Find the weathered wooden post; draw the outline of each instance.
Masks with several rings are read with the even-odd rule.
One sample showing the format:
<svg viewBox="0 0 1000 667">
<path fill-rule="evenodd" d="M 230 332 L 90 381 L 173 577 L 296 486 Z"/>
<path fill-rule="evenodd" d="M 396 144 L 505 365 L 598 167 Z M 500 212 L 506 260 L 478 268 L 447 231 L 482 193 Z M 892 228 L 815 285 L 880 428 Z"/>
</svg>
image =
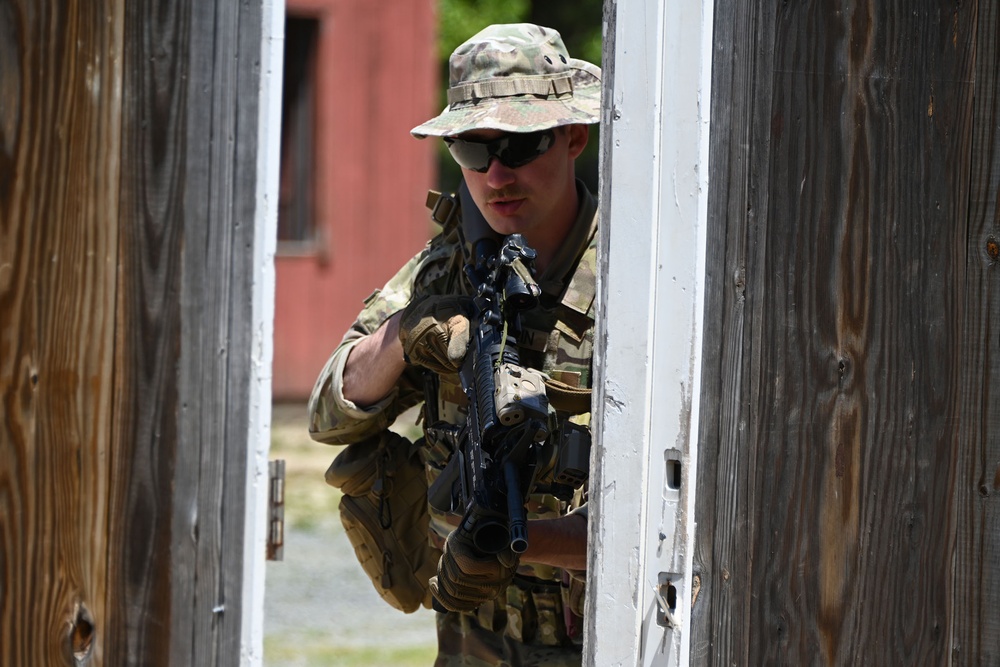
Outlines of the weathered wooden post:
<svg viewBox="0 0 1000 667">
<path fill-rule="evenodd" d="M 259 662 L 267 439 L 270 404 L 270 335 L 273 304 L 274 189 L 277 174 L 269 125 L 277 116 L 282 8 L 280 3 L 1 0 L 0 5 L 0 663 L 7 665 L 215 665 Z"/>
<path fill-rule="evenodd" d="M 698 494 L 696 566 L 705 574 L 692 654 L 703 663 L 745 663 L 991 664 L 1000 659 L 1000 622 L 992 611 L 1000 594 L 1000 508 L 991 488 L 1000 464 L 996 394 L 989 389 L 998 369 L 1000 344 L 987 325 L 997 302 L 988 239 L 995 234 L 1000 151 L 997 59 L 1000 21 L 996 3 L 890 5 L 857 1 L 832 5 L 717 3 L 709 246 L 719 250 L 710 256 L 706 333 L 704 402 Z"/>
<path fill-rule="evenodd" d="M 606 10 L 616 58 L 604 65 L 612 83 L 604 173 L 608 267 L 602 381 L 601 471 L 593 489 L 599 516 L 592 530 L 602 549 L 592 564 L 591 606 L 599 616 L 589 635 L 591 664 L 791 664 L 997 664 L 1000 656 L 1000 394 L 991 388 L 1000 371 L 1000 338 L 991 324 L 1000 305 L 996 276 L 1000 245 L 1000 9 L 991 2 L 892 4 L 858 0 L 836 3 L 773 3 L 756 0 L 717 0 L 712 6 L 711 94 L 699 100 L 710 107 L 700 403 L 692 438 L 664 439 L 657 410 L 677 418 L 677 403 L 654 398 L 689 383 L 699 370 L 662 369 L 657 360 L 696 341 L 699 329 L 662 327 L 661 310 L 692 301 L 689 293 L 661 303 L 659 277 L 691 266 L 659 261 L 695 244 L 681 237 L 623 254 L 628 239 L 684 210 L 685 199 L 651 207 L 648 192 L 670 191 L 679 177 L 706 166 L 656 141 L 635 141 L 645 126 L 664 126 L 665 111 L 690 103 L 695 91 L 662 85 L 670 68 L 691 72 L 692 49 L 674 50 L 706 25 L 707 9 L 686 19 L 676 8 L 620 0 Z M 695 529 L 693 541 L 679 541 L 666 559 L 691 564 L 692 589 L 677 589 L 683 646 L 677 647 L 674 628 L 658 624 L 658 597 L 649 593 L 665 557 L 649 547 L 669 515 L 669 480 L 662 482 L 673 451 L 697 453 L 696 483 L 685 525 Z M 614 310 L 615 299 L 628 300 L 623 277 L 648 275 L 634 311 Z M 645 173 L 620 178 L 622 161 L 645 165 Z M 617 327 L 631 332 L 629 340 L 611 340 Z M 635 105 L 652 110 L 652 121 L 643 121 Z M 646 463 L 641 470 L 624 460 L 630 455 Z M 658 36 L 680 30 L 673 43 Z M 690 480 L 682 471 L 680 498 Z M 621 639 L 633 627 L 635 643 Z"/>
<path fill-rule="evenodd" d="M 109 463 L 113 457 L 115 326 L 117 276 L 121 114 L 120 91 L 123 13 L 119 2 L 99 2 L 71 11 L 55 3 L 7 2 L 0 5 L 0 664 L 73 664 L 73 659 L 101 653 L 103 646 L 97 639 L 109 615 L 107 555 L 112 548 L 108 533 L 111 487 Z"/>
</svg>

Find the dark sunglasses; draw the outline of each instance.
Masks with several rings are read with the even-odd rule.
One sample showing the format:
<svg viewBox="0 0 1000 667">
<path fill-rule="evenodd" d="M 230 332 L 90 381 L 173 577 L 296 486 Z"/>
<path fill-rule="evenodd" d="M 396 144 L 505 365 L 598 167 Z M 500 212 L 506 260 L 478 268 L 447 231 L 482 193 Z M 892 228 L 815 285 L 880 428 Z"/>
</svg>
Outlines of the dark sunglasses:
<svg viewBox="0 0 1000 667">
<path fill-rule="evenodd" d="M 468 140 L 451 137 L 443 137 L 452 156 L 461 167 L 481 173 L 487 172 L 491 158 L 495 158 L 506 167 L 513 169 L 526 165 L 548 151 L 555 142 L 555 134 L 552 129 L 528 133 L 509 133 L 497 139 L 485 141 Z"/>
</svg>

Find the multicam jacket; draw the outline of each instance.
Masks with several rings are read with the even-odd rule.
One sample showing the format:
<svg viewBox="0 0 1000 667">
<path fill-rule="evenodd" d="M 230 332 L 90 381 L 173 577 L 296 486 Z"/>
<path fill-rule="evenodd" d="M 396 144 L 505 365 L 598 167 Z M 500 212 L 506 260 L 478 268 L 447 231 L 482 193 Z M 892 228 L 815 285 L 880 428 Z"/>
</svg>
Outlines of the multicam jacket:
<svg viewBox="0 0 1000 667">
<path fill-rule="evenodd" d="M 409 365 L 393 391 L 376 405 L 360 408 L 344 397 L 341 386 L 345 362 L 354 345 L 407 305 L 412 297 L 428 294 L 471 294 L 471 288 L 463 272 L 466 254 L 459 232 L 460 223 L 452 215 L 442 230 L 381 289 L 374 292 L 321 373 L 310 400 L 310 434 L 316 441 L 349 445 L 387 429 L 401 413 L 425 400 L 425 370 Z M 579 182 L 579 215 L 562 249 L 537 279 L 542 291 L 539 307 L 522 314 L 522 334 L 519 339 L 521 364 L 540 370 L 568 394 L 586 395 L 591 383 L 596 265 L 596 200 Z M 525 644 L 556 646 L 581 641 L 579 615 L 582 604 L 582 578 L 569 585 L 569 574 L 548 566 L 522 564 L 506 597 L 478 609 L 479 624 Z M 466 401 L 457 375 L 436 377 L 437 423 L 428 423 L 428 415 L 436 414 L 425 405 L 422 423 L 425 441 L 420 453 L 431 485 L 456 449 L 459 425 L 464 423 Z M 585 504 L 584 489 L 579 489 L 572 500 L 542 492 L 532 493 L 527 507 L 529 519 L 560 516 Z M 557 421 L 589 425 L 589 398 L 581 402 L 561 400 L 550 395 Z M 431 541 L 439 548 L 460 517 L 431 510 Z M 536 488 L 543 492 L 550 481 L 557 454 L 554 435 L 545 449 Z"/>
</svg>

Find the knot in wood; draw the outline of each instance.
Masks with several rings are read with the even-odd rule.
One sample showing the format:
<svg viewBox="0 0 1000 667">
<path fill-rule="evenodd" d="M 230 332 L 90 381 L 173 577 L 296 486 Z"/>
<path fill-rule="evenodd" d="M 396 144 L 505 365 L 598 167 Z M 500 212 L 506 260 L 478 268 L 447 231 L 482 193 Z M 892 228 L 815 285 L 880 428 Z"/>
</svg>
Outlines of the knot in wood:
<svg viewBox="0 0 1000 667">
<path fill-rule="evenodd" d="M 1000 257 L 1000 243 L 995 236 L 991 235 L 986 239 L 985 249 L 987 254 L 992 261 L 997 261 Z"/>
<path fill-rule="evenodd" d="M 84 604 L 78 602 L 69 630 L 69 638 L 70 648 L 76 665 L 83 664 L 89 660 L 92 651 L 95 632 L 92 615 Z"/>
</svg>

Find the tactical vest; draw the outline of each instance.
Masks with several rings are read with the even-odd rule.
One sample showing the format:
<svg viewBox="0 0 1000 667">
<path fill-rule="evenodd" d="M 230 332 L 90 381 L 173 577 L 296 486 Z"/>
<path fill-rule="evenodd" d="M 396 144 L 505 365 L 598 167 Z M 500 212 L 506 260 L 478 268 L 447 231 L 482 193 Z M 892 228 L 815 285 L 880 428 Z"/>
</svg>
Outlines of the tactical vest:
<svg viewBox="0 0 1000 667">
<path fill-rule="evenodd" d="M 536 492 L 530 494 L 527 509 L 529 519 L 559 517 L 585 500 L 585 483 L 569 491 L 555 479 L 560 453 L 560 440 L 577 426 L 589 427 L 593 353 L 596 246 L 592 234 L 561 297 L 543 295 L 537 308 L 522 314 L 522 333 L 518 340 L 521 364 L 547 374 L 546 391 L 553 413 L 551 435 L 544 446 L 536 475 Z M 522 565 L 506 596 L 480 607 L 477 618 L 481 626 L 503 632 L 519 642 L 555 645 L 579 641 L 583 583 L 577 580 L 573 589 L 563 571 L 548 566 Z M 420 453 L 431 485 L 459 447 L 459 433 L 466 418 L 466 400 L 457 375 L 430 377 L 423 416 L 425 441 Z M 471 289 L 459 270 L 460 285 L 453 282 L 457 262 L 465 262 L 454 253 L 462 244 L 460 204 L 456 196 L 430 192 L 427 203 L 433 219 L 442 226 L 442 236 L 447 242 L 429 253 L 428 260 L 418 271 L 413 289 L 446 280 L 452 292 L 468 294 Z M 458 522 L 460 515 L 430 510 L 430 539 L 439 549 Z"/>
</svg>

